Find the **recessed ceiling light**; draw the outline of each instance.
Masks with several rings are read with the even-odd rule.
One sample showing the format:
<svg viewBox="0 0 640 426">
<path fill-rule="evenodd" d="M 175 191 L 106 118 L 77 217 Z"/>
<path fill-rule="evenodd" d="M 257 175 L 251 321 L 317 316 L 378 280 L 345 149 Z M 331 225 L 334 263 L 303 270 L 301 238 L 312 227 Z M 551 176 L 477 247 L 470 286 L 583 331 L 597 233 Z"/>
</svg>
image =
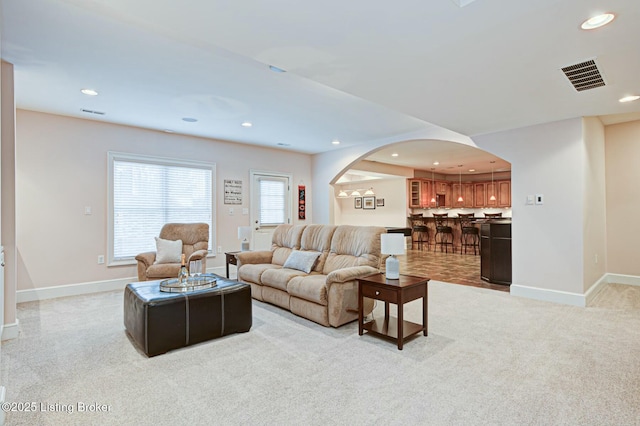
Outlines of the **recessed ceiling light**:
<svg viewBox="0 0 640 426">
<path fill-rule="evenodd" d="M 470 169 L 467 171 L 471 172 L 475 172 L 477 170 L 473 169 Z"/>
<path fill-rule="evenodd" d="M 339 145 L 340 143 L 340 141 L 338 140 L 333 140 L 331 143 L 334 145 Z"/>
<path fill-rule="evenodd" d="M 606 13 L 588 19 L 581 24 L 581 28 L 585 30 L 590 30 L 598 28 L 608 24 L 614 20 L 615 15 L 611 13 Z"/>
<path fill-rule="evenodd" d="M 164 129 L 163 131 L 166 133 L 174 133 L 174 131 L 169 129 Z"/>
<path fill-rule="evenodd" d="M 437 165 L 441 164 L 437 161 L 433 162 L 433 165 Z"/>
<path fill-rule="evenodd" d="M 392 153 L 391 156 L 393 157 L 397 157 L 400 155 L 397 153 Z"/>
<path fill-rule="evenodd" d="M 252 123 L 250 122 L 244 122 L 240 124 L 242 125 L 240 126 L 247 127 L 252 127 Z"/>
<path fill-rule="evenodd" d="M 86 95 L 93 96 L 97 96 L 98 94 L 98 92 L 92 89 L 81 89 L 81 93 L 85 94 Z"/>
<path fill-rule="evenodd" d="M 283 73 L 287 71 L 283 69 L 275 66 L 273 65 L 269 65 L 269 69 L 274 72 L 281 73 Z"/>
<path fill-rule="evenodd" d="M 640 96 L 638 95 L 630 95 L 632 96 L 627 96 L 620 99 L 619 98 L 619 102 L 623 103 L 630 102 L 640 99 Z"/>
<path fill-rule="evenodd" d="M 187 117 L 185 117 L 181 119 L 186 122 L 193 123 L 199 121 L 195 118 Z"/>
</svg>

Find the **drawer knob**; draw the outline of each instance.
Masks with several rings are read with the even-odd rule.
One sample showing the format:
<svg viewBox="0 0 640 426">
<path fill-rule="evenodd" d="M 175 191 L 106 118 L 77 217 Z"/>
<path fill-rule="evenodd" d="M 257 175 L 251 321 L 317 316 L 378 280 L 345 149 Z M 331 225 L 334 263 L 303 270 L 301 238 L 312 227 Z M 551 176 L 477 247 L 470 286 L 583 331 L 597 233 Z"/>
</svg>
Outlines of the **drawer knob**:
<svg viewBox="0 0 640 426">
<path fill-rule="evenodd" d="M 375 294 L 378 295 L 381 293 L 378 291 L 376 291 Z"/>
</svg>

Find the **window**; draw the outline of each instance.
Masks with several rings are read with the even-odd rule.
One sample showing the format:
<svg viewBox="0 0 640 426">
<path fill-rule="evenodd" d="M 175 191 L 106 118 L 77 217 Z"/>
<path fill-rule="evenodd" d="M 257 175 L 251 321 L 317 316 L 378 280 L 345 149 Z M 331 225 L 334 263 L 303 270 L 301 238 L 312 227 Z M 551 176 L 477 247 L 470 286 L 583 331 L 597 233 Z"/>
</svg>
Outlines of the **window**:
<svg viewBox="0 0 640 426">
<path fill-rule="evenodd" d="M 288 183 L 286 179 L 270 177 L 267 178 L 263 177 L 259 179 L 259 188 L 260 224 L 263 226 L 275 226 L 281 224 L 288 223 L 287 210 L 288 205 L 287 200 L 288 193 L 287 189 Z"/>
<path fill-rule="evenodd" d="M 193 162 L 116 153 L 109 153 L 109 264 L 131 264 L 138 253 L 156 250 L 154 237 L 158 236 L 163 224 L 172 222 L 189 223 L 201 222 L 208 223 L 210 231 L 209 242 L 210 251 L 214 241 L 213 214 L 214 210 L 215 164 Z"/>
</svg>

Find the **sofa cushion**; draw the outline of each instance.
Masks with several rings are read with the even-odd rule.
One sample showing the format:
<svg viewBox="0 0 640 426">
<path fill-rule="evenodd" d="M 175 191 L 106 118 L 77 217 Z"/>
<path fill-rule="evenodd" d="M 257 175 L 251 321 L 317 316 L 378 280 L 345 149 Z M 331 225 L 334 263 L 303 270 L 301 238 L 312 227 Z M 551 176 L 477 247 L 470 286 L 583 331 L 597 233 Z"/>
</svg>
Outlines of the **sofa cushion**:
<svg viewBox="0 0 640 426">
<path fill-rule="evenodd" d="M 331 246 L 331 240 L 335 230 L 338 227 L 330 225 L 307 225 L 303 232 L 301 238 L 300 251 L 315 251 L 321 253 L 312 271 L 314 271 L 321 273 L 323 270 L 325 262 Z"/>
<path fill-rule="evenodd" d="M 243 264 L 238 270 L 237 277 L 238 275 L 239 280 L 246 282 L 253 283 L 261 284 L 261 277 L 266 270 L 282 268 L 278 265 L 268 264 Z"/>
<path fill-rule="evenodd" d="M 181 239 L 175 240 L 169 240 L 155 237 L 156 245 L 156 255 L 155 264 L 180 263 L 181 261 L 182 249 L 183 243 Z"/>
<path fill-rule="evenodd" d="M 310 273 L 319 257 L 321 253 L 314 251 L 309 251 L 293 250 L 285 262 L 283 266 L 285 268 L 295 269 L 306 273 Z"/>
<path fill-rule="evenodd" d="M 168 277 L 177 277 L 181 266 L 180 263 L 165 263 L 163 264 L 154 264 L 149 266 L 146 271 L 146 279 L 164 279 Z"/>
<path fill-rule="evenodd" d="M 333 235 L 331 242 L 331 248 L 324 266 L 323 273 L 328 274 L 335 270 L 355 266 L 371 266 L 375 268 L 379 267 L 381 255 L 380 252 L 380 235 L 387 232 L 384 227 L 342 225 L 337 227 Z"/>
<path fill-rule="evenodd" d="M 287 291 L 290 295 L 326 306 L 328 302 L 326 282 L 326 275 L 318 274 L 313 274 L 311 275 L 295 277 L 290 280 L 287 286 Z"/>
<path fill-rule="evenodd" d="M 272 250 L 273 254 L 271 263 L 278 265 L 283 265 L 293 249 L 298 250 L 300 247 L 300 241 L 302 233 L 306 225 L 279 225 L 274 231 L 272 238 Z"/>
<path fill-rule="evenodd" d="M 264 271 L 260 279 L 262 285 L 271 287 L 286 291 L 288 282 L 294 277 L 301 276 L 306 274 L 300 270 L 284 268 L 279 268 L 277 269 L 269 269 Z"/>
</svg>

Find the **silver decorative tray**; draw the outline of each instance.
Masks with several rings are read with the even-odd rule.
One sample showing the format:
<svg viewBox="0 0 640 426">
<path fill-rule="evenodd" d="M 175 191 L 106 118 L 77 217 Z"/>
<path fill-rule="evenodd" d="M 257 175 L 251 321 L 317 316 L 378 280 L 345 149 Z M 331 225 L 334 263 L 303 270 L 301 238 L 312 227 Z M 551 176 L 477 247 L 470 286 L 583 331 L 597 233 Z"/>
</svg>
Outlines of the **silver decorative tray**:
<svg viewBox="0 0 640 426">
<path fill-rule="evenodd" d="M 173 292 L 177 293 L 208 289 L 217 285 L 217 279 L 209 275 L 188 277 L 186 283 L 180 284 L 177 278 L 168 279 L 160 282 L 160 291 L 165 292 Z"/>
</svg>

